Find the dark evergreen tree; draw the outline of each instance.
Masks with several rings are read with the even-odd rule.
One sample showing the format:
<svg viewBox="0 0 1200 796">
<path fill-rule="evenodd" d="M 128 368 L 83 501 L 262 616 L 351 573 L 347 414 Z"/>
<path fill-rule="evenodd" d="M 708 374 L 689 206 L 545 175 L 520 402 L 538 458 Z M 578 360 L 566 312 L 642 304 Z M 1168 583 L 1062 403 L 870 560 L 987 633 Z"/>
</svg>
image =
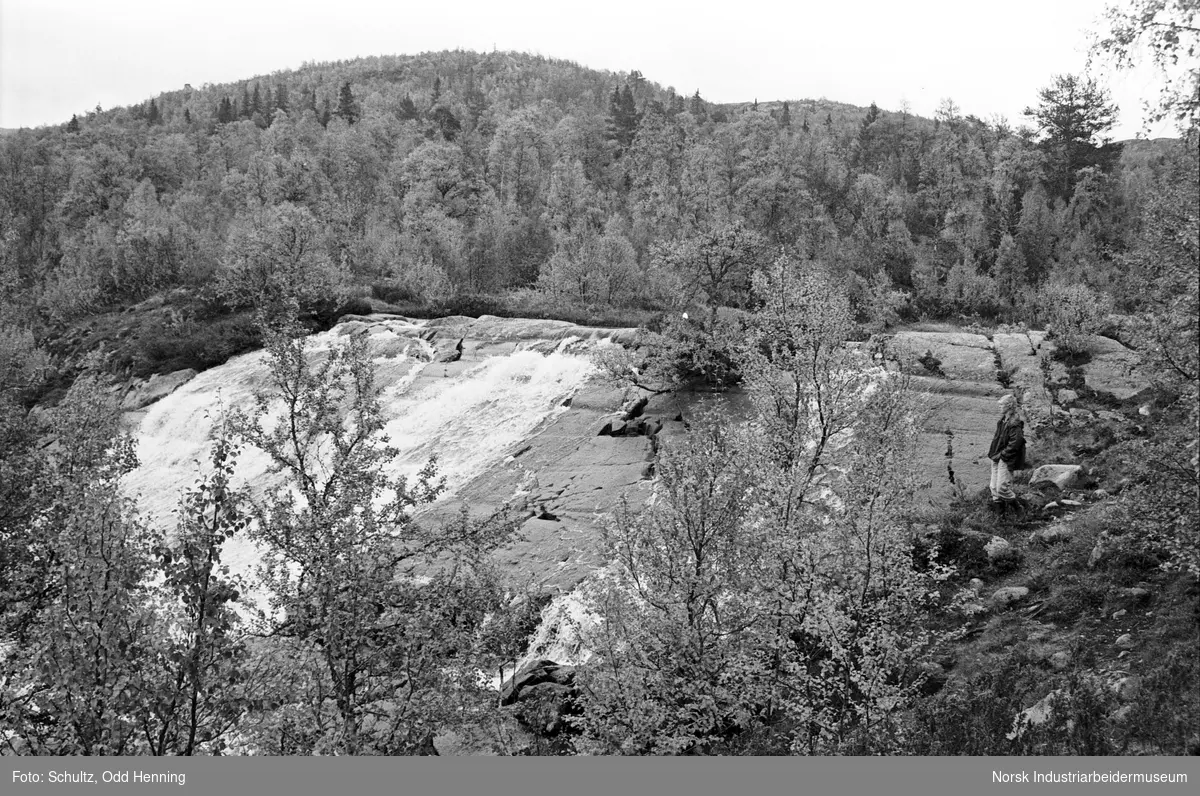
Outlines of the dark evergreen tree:
<svg viewBox="0 0 1200 796">
<path fill-rule="evenodd" d="M 265 108 L 259 84 L 256 82 L 253 92 L 251 102 L 251 116 L 258 115 L 265 115 Z"/>
<path fill-rule="evenodd" d="M 410 96 L 408 94 L 400 101 L 397 113 L 400 119 L 405 121 L 418 119 L 420 115 L 419 111 Z"/>
<path fill-rule="evenodd" d="M 327 127 L 332 117 L 331 103 L 330 103 L 329 99 L 325 99 L 322 104 L 322 108 L 319 117 L 319 122 L 323 127 Z"/>
<path fill-rule="evenodd" d="M 286 84 L 281 84 L 275 89 L 274 108 L 286 112 L 289 110 L 289 104 L 288 90 Z"/>
<path fill-rule="evenodd" d="M 244 84 L 242 88 L 242 99 L 239 107 L 240 113 L 240 118 L 250 119 L 253 114 L 253 101 L 249 91 L 248 84 Z"/>
<path fill-rule="evenodd" d="M 789 103 L 785 101 L 782 107 L 782 111 L 780 121 L 782 127 L 786 128 L 790 128 L 791 122 Z"/>
<path fill-rule="evenodd" d="M 615 89 L 610 102 L 610 111 L 608 137 L 618 143 L 619 147 L 623 150 L 630 146 L 636 133 L 640 119 L 630 85 L 626 83 L 623 89 Z"/>
<path fill-rule="evenodd" d="M 431 112 L 430 117 L 438 131 L 446 141 L 453 141 L 461 130 L 461 125 L 458 119 L 449 109 L 444 106 L 437 106 Z"/>
<path fill-rule="evenodd" d="M 707 113 L 704 101 L 702 99 L 698 89 L 691 98 L 689 110 L 698 121 L 704 121 L 707 117 Z"/>
<path fill-rule="evenodd" d="M 357 102 L 352 91 L 351 86 L 349 82 L 344 82 L 339 93 L 339 98 L 337 111 L 337 115 L 342 118 L 349 124 L 354 124 L 358 119 L 360 114 Z"/>
<path fill-rule="evenodd" d="M 152 99 L 149 104 L 146 114 L 147 121 L 149 125 L 159 124 L 161 121 L 160 113 L 156 102 Z"/>
<path fill-rule="evenodd" d="M 66 132 L 71 133 L 78 133 L 80 130 L 80 125 L 77 116 L 73 114 L 66 127 Z"/>
</svg>

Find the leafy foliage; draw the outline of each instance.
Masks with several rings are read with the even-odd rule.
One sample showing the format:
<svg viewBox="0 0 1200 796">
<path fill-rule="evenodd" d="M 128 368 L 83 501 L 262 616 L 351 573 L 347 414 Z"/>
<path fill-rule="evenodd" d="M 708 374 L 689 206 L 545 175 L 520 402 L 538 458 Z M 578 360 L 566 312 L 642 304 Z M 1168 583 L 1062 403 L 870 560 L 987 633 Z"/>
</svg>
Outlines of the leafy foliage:
<svg viewBox="0 0 1200 796">
<path fill-rule="evenodd" d="M 320 668 L 309 667 L 308 717 L 301 726 L 308 752 L 411 754 L 429 750 L 434 731 L 471 719 L 486 699 L 474 675 L 484 615 L 499 607 L 497 586 L 485 556 L 504 537 L 506 525 L 474 522 L 465 515 L 452 527 L 426 528 L 411 519 L 410 510 L 435 498 L 440 489 L 432 459 L 412 484 L 388 474 L 385 466 L 394 453 L 382 436 L 384 417 L 363 340 L 353 340 L 311 364 L 305 339 L 292 327 L 267 333 L 274 391 L 260 396 L 255 413 L 235 415 L 232 421 L 237 437 L 267 453 L 288 481 L 255 504 L 252 536 L 264 546 L 261 577 L 269 598 L 268 622 L 273 635 L 288 640 L 304 660 L 319 661 Z M 283 404 L 279 420 L 270 420 L 275 402 Z"/>
<path fill-rule="evenodd" d="M 783 259 L 753 280 L 763 306 L 752 316 L 745 347 L 739 350 L 755 411 L 744 425 L 714 415 L 695 419 L 690 437 L 659 452 L 657 491 L 646 507 L 622 506 L 605 536 L 614 565 L 593 605 L 604 619 L 587 639 L 596 656 L 580 671 L 582 748 L 608 753 L 818 753 L 884 750 L 894 743 L 899 712 L 914 696 L 921 679 L 916 666 L 934 638 L 917 619 L 935 603 L 941 567 L 917 571 L 901 522 L 911 488 L 905 465 L 915 438 L 915 409 L 904 383 L 875 374 L 843 340 L 852 323 L 847 298 L 830 289 L 827 277 Z"/>
<path fill-rule="evenodd" d="M 1046 328 L 1054 337 L 1056 350 L 1068 355 L 1086 352 L 1090 336 L 1098 333 L 1103 326 L 1107 313 L 1104 300 L 1084 284 L 1067 285 L 1051 284 L 1040 290 L 1038 298 L 1041 315 L 1044 319 Z"/>
</svg>

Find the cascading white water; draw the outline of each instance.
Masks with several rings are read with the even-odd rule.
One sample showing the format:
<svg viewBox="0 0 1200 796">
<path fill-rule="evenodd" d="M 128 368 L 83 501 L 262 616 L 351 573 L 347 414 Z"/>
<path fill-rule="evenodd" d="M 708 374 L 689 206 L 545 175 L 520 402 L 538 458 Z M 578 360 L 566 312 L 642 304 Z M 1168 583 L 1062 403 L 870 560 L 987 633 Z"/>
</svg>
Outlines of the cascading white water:
<svg viewBox="0 0 1200 796">
<path fill-rule="evenodd" d="M 551 354 L 500 346 L 496 354 L 450 367 L 431 360 L 432 346 L 419 337 L 423 324 L 398 320 L 376 323 L 367 330 L 386 419 L 385 433 L 399 454 L 389 465 L 391 475 L 413 477 L 435 453 L 446 488 L 441 500 L 452 499 L 455 491 L 502 459 L 509 450 L 558 412 L 595 369 L 587 356 L 566 352 L 571 340 L 563 340 Z M 270 390 L 266 352 L 259 351 L 235 358 L 192 379 L 170 395 L 152 405 L 136 429 L 140 466 L 126 480 L 126 490 L 137 497 L 144 515 L 164 527 L 171 527 L 181 490 L 195 483 L 202 469 L 207 470 L 212 433 L 223 411 L 232 408 L 251 409 L 256 391 Z M 283 483 L 283 476 L 269 473 L 270 462 L 263 452 L 246 448 L 239 459 L 236 478 L 257 492 Z M 236 538 L 227 545 L 224 560 L 235 573 L 251 574 L 258 556 L 250 541 Z M 336 345 L 342 329 L 311 336 L 309 351 L 316 356 Z"/>
</svg>

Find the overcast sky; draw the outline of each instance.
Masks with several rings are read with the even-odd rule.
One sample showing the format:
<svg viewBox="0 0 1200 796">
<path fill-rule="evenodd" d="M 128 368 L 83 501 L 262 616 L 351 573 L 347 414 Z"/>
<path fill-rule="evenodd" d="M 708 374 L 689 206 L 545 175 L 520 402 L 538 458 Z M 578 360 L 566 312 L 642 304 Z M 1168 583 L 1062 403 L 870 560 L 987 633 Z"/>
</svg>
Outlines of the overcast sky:
<svg viewBox="0 0 1200 796">
<path fill-rule="evenodd" d="M 896 110 L 906 101 L 913 112 L 930 116 L 943 98 L 952 98 L 964 112 L 988 119 L 1003 115 L 1014 127 L 1027 121 L 1020 115 L 1054 74 L 1083 72 L 1088 36 L 1104 7 L 1104 0 L 771 0 L 738 0 L 721 4 L 656 0 L 569 3 L 564 0 L 425 0 L 323 0 L 0 0 L 0 128 L 57 124 L 92 108 L 131 104 L 183 86 L 239 80 L 316 61 L 450 49 L 527 51 L 612 71 L 640 70 L 649 80 L 717 102 L 820 98 Z M 1122 112 L 1113 138 L 1131 138 L 1142 129 L 1141 101 L 1158 93 L 1148 74 L 1109 84 Z M 1151 136 L 1172 134 L 1166 127 L 1151 130 Z"/>
</svg>

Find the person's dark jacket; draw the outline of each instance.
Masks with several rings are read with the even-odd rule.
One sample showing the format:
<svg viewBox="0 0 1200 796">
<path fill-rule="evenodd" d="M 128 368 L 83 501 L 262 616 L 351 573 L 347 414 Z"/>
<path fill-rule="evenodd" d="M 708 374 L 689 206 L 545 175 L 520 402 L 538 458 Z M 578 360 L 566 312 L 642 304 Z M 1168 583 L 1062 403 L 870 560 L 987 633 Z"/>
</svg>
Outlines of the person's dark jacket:
<svg viewBox="0 0 1200 796">
<path fill-rule="evenodd" d="M 998 458 L 1004 461 L 1010 470 L 1017 470 L 1024 469 L 1025 463 L 1025 441 L 1023 431 L 1023 421 L 1016 419 L 1009 420 L 1001 419 L 997 424 L 996 432 L 990 447 L 988 457 L 994 461 Z"/>
</svg>

